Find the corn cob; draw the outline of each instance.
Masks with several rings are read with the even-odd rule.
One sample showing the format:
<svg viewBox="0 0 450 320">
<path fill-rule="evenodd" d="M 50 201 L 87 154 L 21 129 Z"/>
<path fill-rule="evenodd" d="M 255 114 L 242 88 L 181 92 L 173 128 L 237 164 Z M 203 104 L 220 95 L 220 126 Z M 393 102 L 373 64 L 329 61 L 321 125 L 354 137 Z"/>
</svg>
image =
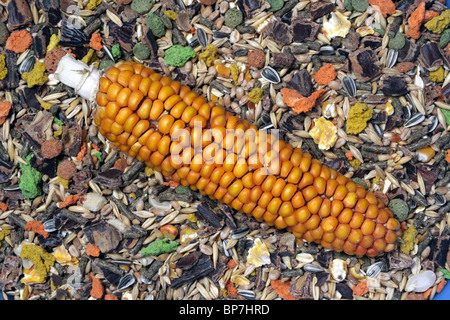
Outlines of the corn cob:
<svg viewBox="0 0 450 320">
<path fill-rule="evenodd" d="M 120 149 L 181 184 L 228 205 L 239 212 L 244 213 L 279 229 L 286 229 L 300 239 L 320 244 L 325 248 L 353 255 L 376 256 L 384 252 L 392 251 L 399 233 L 399 222 L 393 217 L 393 213 L 370 191 L 366 191 L 364 187 L 314 159 L 309 154 L 271 135 L 258 131 L 257 127 L 227 111 L 221 106 L 207 100 L 186 86 L 135 62 L 119 62 L 100 78 L 96 102 L 98 106 L 94 121 L 100 133 Z M 243 134 L 230 134 L 232 129 Z"/>
</svg>

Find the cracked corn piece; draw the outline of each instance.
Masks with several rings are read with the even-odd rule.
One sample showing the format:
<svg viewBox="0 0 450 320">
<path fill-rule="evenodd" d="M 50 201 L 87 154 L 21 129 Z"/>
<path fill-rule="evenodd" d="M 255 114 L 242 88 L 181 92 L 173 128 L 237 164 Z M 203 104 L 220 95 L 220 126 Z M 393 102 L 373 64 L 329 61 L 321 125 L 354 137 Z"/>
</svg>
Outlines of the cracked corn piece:
<svg viewBox="0 0 450 320">
<path fill-rule="evenodd" d="M 100 81 L 97 99 L 98 108 L 94 120 L 102 134 L 121 150 L 182 185 L 225 204 L 238 211 L 280 229 L 286 229 L 300 239 L 320 244 L 324 247 L 349 254 L 375 256 L 393 250 L 399 231 L 399 222 L 393 218 L 393 213 L 373 193 L 334 170 L 323 165 L 309 154 L 263 131 L 258 131 L 257 127 L 225 110 L 222 106 L 210 101 L 181 83 L 134 62 L 120 62 L 106 71 Z"/>
<path fill-rule="evenodd" d="M 337 129 L 331 121 L 324 120 L 326 119 L 322 117 L 314 120 L 314 126 L 309 132 L 311 136 L 318 145 L 319 149 L 323 150 L 327 150 L 333 146 L 337 140 Z"/>
</svg>

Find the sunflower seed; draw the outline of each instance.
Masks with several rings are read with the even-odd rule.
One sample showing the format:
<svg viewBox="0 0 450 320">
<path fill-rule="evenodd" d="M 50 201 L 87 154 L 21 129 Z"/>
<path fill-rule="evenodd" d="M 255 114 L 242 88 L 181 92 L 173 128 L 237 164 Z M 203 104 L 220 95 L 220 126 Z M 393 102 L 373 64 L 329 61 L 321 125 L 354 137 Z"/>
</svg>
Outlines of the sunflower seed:
<svg viewBox="0 0 450 320">
<path fill-rule="evenodd" d="M 112 260 L 111 262 L 122 265 L 131 265 L 132 263 L 131 261 L 122 259 L 114 259 L 116 260 Z"/>
<path fill-rule="evenodd" d="M 227 257 L 231 257 L 232 255 L 232 251 L 231 249 L 227 249 L 228 241 L 229 240 L 224 240 L 223 243 L 223 248 L 224 252 Z"/>
<path fill-rule="evenodd" d="M 197 28 L 196 31 L 196 33 L 198 41 L 202 47 L 206 48 L 208 45 L 208 37 L 204 29 L 202 28 Z"/>
<path fill-rule="evenodd" d="M 197 37 L 192 37 L 188 40 L 189 46 L 192 48 L 196 48 L 199 44 L 200 46 L 200 43 Z"/>
<path fill-rule="evenodd" d="M 269 124 L 265 124 L 264 126 L 259 127 L 259 130 L 268 130 L 273 128 L 274 127 L 272 123 L 267 123 Z"/>
<path fill-rule="evenodd" d="M 410 108 L 407 106 L 406 106 L 402 108 L 403 114 L 403 119 L 407 121 L 411 118 L 412 114 L 411 108 Z"/>
<path fill-rule="evenodd" d="M 22 74 L 26 72 L 30 72 L 33 68 L 37 60 L 37 59 L 34 55 L 30 55 L 21 63 L 18 70 L 20 74 Z"/>
<path fill-rule="evenodd" d="M 214 31 L 213 34 L 213 40 L 221 39 L 223 38 L 227 38 L 231 35 L 230 34 L 225 32 L 219 31 Z M 244 49 L 240 49 L 237 51 L 242 50 Z"/>
<path fill-rule="evenodd" d="M 367 276 L 371 278 L 376 278 L 380 273 L 382 269 L 383 265 L 383 263 L 381 262 L 377 262 L 369 266 L 366 272 Z"/>
<path fill-rule="evenodd" d="M 278 73 L 273 68 L 269 67 L 265 67 L 261 73 L 262 78 L 272 83 L 278 83 L 282 80 L 281 79 Z"/>
<path fill-rule="evenodd" d="M 127 273 L 129 274 L 124 275 L 119 281 L 117 289 L 119 290 L 123 290 L 129 287 L 135 283 L 135 278 L 131 273 Z"/>
<path fill-rule="evenodd" d="M 254 294 L 256 293 L 250 290 L 239 290 L 238 292 L 238 296 L 239 295 L 247 299 L 248 300 L 254 300 L 256 295 Z"/>
<path fill-rule="evenodd" d="M 446 199 L 445 196 L 437 194 L 434 194 L 435 204 L 439 206 L 441 206 L 445 204 L 446 203 Z"/>
<path fill-rule="evenodd" d="M 411 117 L 404 125 L 406 128 L 415 126 L 419 124 L 425 120 L 425 115 L 424 115 L 420 113 L 417 113 Z"/>
<path fill-rule="evenodd" d="M 373 124 L 374 130 L 375 132 L 380 138 L 383 137 L 384 132 L 382 128 L 377 124 Z"/>
<path fill-rule="evenodd" d="M 11 185 L 7 187 L 5 187 L 2 189 L 5 191 L 15 191 L 20 189 L 19 184 L 13 184 L 15 185 Z"/>
<path fill-rule="evenodd" d="M 103 49 L 104 51 L 107 55 L 112 61 L 116 61 L 115 60 L 112 54 L 109 49 L 105 46 L 103 46 Z"/>
<path fill-rule="evenodd" d="M 434 116 L 432 116 L 429 118 L 432 122 L 432 123 L 428 125 L 428 133 L 430 133 L 434 131 L 438 125 L 439 124 L 439 120 L 438 117 Z"/>
<path fill-rule="evenodd" d="M 322 46 L 320 49 L 320 54 L 325 55 L 332 55 L 336 52 L 335 51 L 334 47 L 330 45 L 325 45 L 327 46 Z"/>
<path fill-rule="evenodd" d="M 342 79 L 342 87 L 345 91 L 350 97 L 355 97 L 357 92 L 356 84 L 353 78 L 349 76 L 347 76 Z"/>
<path fill-rule="evenodd" d="M 398 50 L 394 50 L 390 49 L 387 55 L 386 63 L 386 67 L 388 68 L 392 68 L 396 63 L 398 58 Z"/>
<path fill-rule="evenodd" d="M 232 232 L 232 239 L 238 239 L 242 238 L 249 233 L 249 228 L 239 228 Z"/>
<path fill-rule="evenodd" d="M 309 263 L 305 265 L 304 264 L 303 268 L 305 271 L 315 273 L 322 272 L 325 270 L 320 266 L 315 264 Z"/>
<path fill-rule="evenodd" d="M 53 232 L 57 230 L 56 223 L 55 219 L 52 219 L 48 220 L 43 223 L 44 226 L 44 230 L 47 232 Z"/>
</svg>

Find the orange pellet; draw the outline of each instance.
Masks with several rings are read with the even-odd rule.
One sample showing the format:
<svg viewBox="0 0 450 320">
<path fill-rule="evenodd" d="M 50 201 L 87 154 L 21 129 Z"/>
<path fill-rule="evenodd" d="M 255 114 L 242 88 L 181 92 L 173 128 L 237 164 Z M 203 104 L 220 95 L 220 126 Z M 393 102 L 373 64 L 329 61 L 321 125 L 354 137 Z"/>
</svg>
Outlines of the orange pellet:
<svg viewBox="0 0 450 320">
<path fill-rule="evenodd" d="M 134 62 L 120 62 L 106 71 L 100 82 L 96 101 L 99 106 L 93 120 L 99 127 L 99 131 L 116 146 L 174 181 L 228 205 L 235 210 L 253 217 L 258 221 L 280 229 L 286 228 L 297 237 L 321 245 L 325 248 L 357 255 L 375 256 L 392 250 L 398 236 L 400 225 L 391 212 L 375 194 L 336 171 L 322 164 L 312 156 L 266 132 L 257 131 L 257 127 L 233 114 L 214 102 L 208 102 L 206 98 L 182 84 Z M 229 69 L 223 65 L 218 64 L 214 67 L 222 77 L 229 78 Z"/>
</svg>

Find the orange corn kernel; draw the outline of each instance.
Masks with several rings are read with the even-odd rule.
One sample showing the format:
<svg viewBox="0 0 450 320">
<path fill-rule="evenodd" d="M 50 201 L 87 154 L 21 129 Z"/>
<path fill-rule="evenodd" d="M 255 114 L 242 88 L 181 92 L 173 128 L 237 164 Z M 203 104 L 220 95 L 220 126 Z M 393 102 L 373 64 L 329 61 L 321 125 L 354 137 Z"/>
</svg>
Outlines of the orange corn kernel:
<svg viewBox="0 0 450 320">
<path fill-rule="evenodd" d="M 346 186 L 344 185 L 338 185 L 336 188 L 334 195 L 334 199 L 343 201 L 346 196 L 348 192 L 348 190 Z"/>
<path fill-rule="evenodd" d="M 348 208 L 344 208 L 340 214 L 339 213 L 338 219 L 340 223 L 347 224 L 350 222 L 353 216 L 353 212 L 352 210 Z"/>
<path fill-rule="evenodd" d="M 258 206 L 263 207 L 261 208 L 266 208 L 270 202 L 272 200 L 273 196 L 270 192 L 266 191 L 267 192 L 263 192 L 260 197 L 258 202 Z"/>
<path fill-rule="evenodd" d="M 279 198 L 272 198 L 272 199 L 269 203 L 266 209 L 269 212 L 273 214 L 277 214 L 278 210 L 280 207 L 282 203 L 282 200 Z"/>
<path fill-rule="evenodd" d="M 158 130 L 163 134 L 169 134 L 171 128 L 175 120 L 175 119 L 173 116 L 169 115 L 165 115 L 161 117 L 158 123 Z"/>
<path fill-rule="evenodd" d="M 325 195 L 330 198 L 332 196 L 333 196 L 338 185 L 338 182 L 336 180 L 330 179 L 331 180 L 327 180 L 326 184 L 326 188 Z"/>
<path fill-rule="evenodd" d="M 330 216 L 322 220 L 321 225 L 324 232 L 334 232 L 334 231 L 339 223 L 338 219 L 332 216 Z"/>
<path fill-rule="evenodd" d="M 359 229 L 364 221 L 364 216 L 363 214 L 358 212 L 354 212 L 352 217 L 349 223 L 353 230 L 354 229 Z"/>
<path fill-rule="evenodd" d="M 289 201 L 294 195 L 297 190 L 297 187 L 293 184 L 286 184 L 280 196 L 283 201 Z"/>
<path fill-rule="evenodd" d="M 346 208 L 352 208 L 355 206 L 358 199 L 357 194 L 354 192 L 349 192 L 345 197 L 343 200 L 343 203 Z"/>
<path fill-rule="evenodd" d="M 347 224 L 343 224 L 341 223 L 336 227 L 335 232 L 336 237 L 342 240 L 348 239 L 347 238 L 351 231 L 351 227 Z"/>
<path fill-rule="evenodd" d="M 303 189 L 310 185 L 311 185 L 314 183 L 314 179 L 313 175 L 309 172 L 305 172 L 302 177 L 302 178 L 300 182 L 298 185 L 299 189 Z"/>
<path fill-rule="evenodd" d="M 321 196 L 317 196 L 311 200 L 307 203 L 307 206 L 309 210 L 312 214 L 316 214 L 319 212 L 323 199 Z"/>
<path fill-rule="evenodd" d="M 305 205 L 306 202 L 303 195 L 301 191 L 298 191 L 291 199 L 293 207 L 295 208 L 299 208 Z"/>
<path fill-rule="evenodd" d="M 307 207 L 305 206 L 298 209 L 294 212 L 294 215 L 297 221 L 298 222 L 303 224 L 304 223 L 308 220 L 311 215 L 311 214 Z"/>
<path fill-rule="evenodd" d="M 305 187 L 302 191 L 305 201 L 307 202 L 311 200 L 318 195 L 318 193 L 316 189 L 312 186 Z"/>
<path fill-rule="evenodd" d="M 376 225 L 374 221 L 370 219 L 365 219 L 360 228 L 363 234 L 366 235 L 371 235 L 375 229 L 375 225 Z"/>
<path fill-rule="evenodd" d="M 102 77 L 99 82 L 99 92 L 104 93 L 106 93 L 108 88 L 113 82 L 109 79 L 106 77 Z M 108 69 L 107 73 L 109 71 Z"/>
<path fill-rule="evenodd" d="M 324 198 L 322 202 L 321 206 L 319 210 L 318 215 L 323 218 L 328 217 L 331 213 L 331 200 L 327 198 Z"/>
<path fill-rule="evenodd" d="M 129 70 L 124 70 L 120 72 L 117 79 L 117 82 L 124 87 L 128 87 L 131 78 L 134 74 L 134 72 Z"/>
<path fill-rule="evenodd" d="M 133 91 L 130 95 L 128 101 L 128 107 L 132 110 L 134 111 L 135 110 L 139 107 L 141 102 L 144 98 L 144 94 L 140 91 Z"/>
<path fill-rule="evenodd" d="M 318 215 L 314 214 L 315 215 L 311 215 L 311 216 L 305 223 L 305 225 L 308 230 L 312 230 L 317 228 L 319 225 L 321 221 L 320 217 Z"/>
<path fill-rule="evenodd" d="M 115 82 L 108 87 L 107 92 L 107 96 L 109 101 L 116 101 L 117 97 L 119 93 L 123 88 L 121 85 Z"/>
<path fill-rule="evenodd" d="M 301 169 L 297 167 L 293 167 L 289 174 L 287 178 L 287 182 L 290 183 L 294 184 L 298 184 L 300 180 L 302 177 L 302 173 Z"/>
<path fill-rule="evenodd" d="M 231 72 L 230 68 L 229 68 L 224 65 L 220 63 L 218 63 L 214 65 L 214 67 L 216 70 L 219 76 L 223 77 L 224 78 L 229 78 L 231 73 Z"/>
</svg>

